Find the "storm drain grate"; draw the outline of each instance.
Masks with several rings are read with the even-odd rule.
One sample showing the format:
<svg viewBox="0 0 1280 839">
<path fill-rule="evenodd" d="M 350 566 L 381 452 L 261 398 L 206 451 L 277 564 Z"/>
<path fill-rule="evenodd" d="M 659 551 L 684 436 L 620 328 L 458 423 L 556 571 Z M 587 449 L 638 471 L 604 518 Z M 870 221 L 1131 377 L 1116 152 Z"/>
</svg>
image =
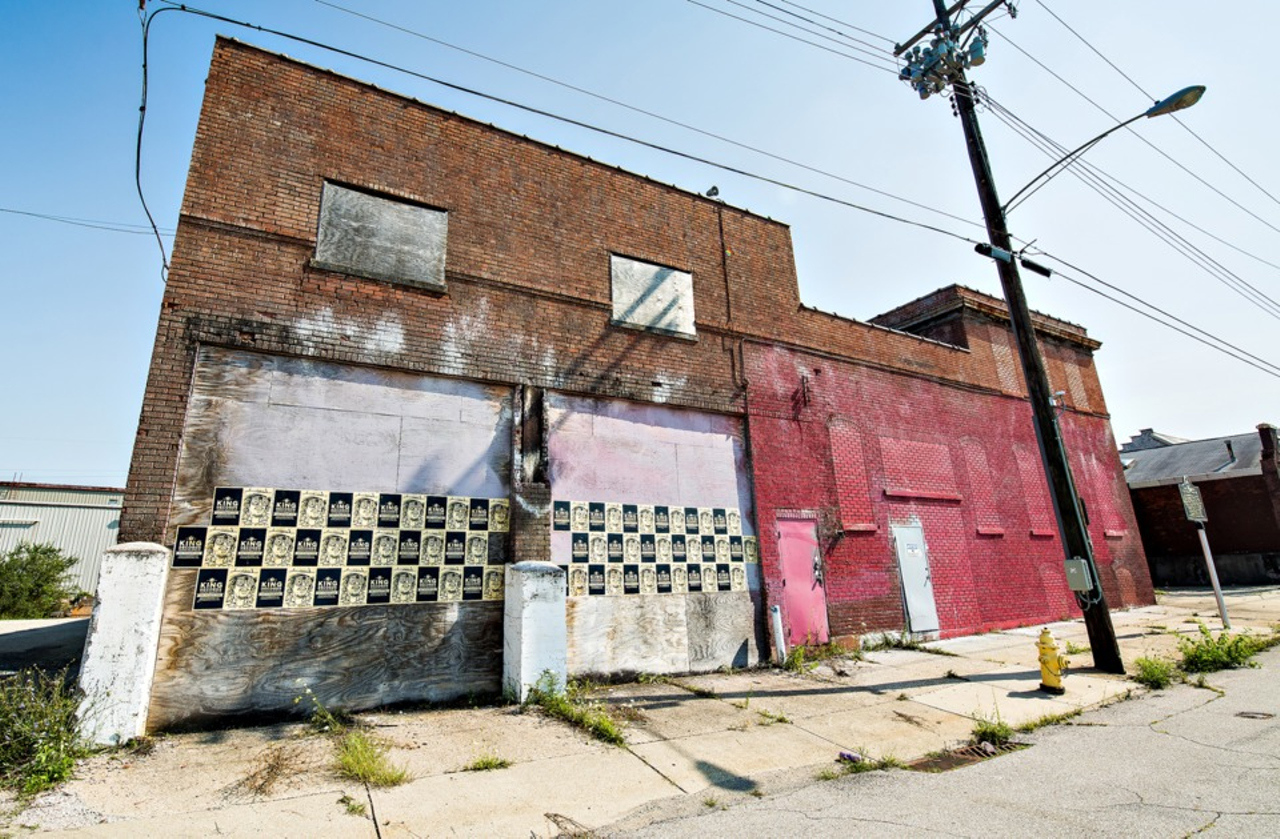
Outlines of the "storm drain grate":
<svg viewBox="0 0 1280 839">
<path fill-rule="evenodd" d="M 980 762 L 1000 755 L 1018 751 L 1028 748 L 1030 744 L 1013 742 L 998 745 L 983 743 L 965 746 L 938 754 L 930 755 L 907 764 L 907 768 L 914 771 L 931 772 L 943 772 Z"/>
<path fill-rule="evenodd" d="M 1274 714 L 1265 712 L 1243 711 L 1236 714 L 1237 717 L 1254 720 L 1265 720 L 1274 718 Z"/>
</svg>

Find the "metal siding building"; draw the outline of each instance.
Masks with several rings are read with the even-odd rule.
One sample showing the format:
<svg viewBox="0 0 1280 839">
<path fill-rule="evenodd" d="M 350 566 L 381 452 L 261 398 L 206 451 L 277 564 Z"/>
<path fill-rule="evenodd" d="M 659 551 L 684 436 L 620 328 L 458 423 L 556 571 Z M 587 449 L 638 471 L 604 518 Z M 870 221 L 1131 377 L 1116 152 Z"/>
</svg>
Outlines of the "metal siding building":
<svg viewBox="0 0 1280 839">
<path fill-rule="evenodd" d="M 5 553 L 22 543 L 51 543 L 65 554 L 79 559 L 69 574 L 76 589 L 95 592 L 103 551 L 116 543 L 123 492 L 119 488 L 66 486 L 8 482 L 0 482 L 0 553 Z"/>
</svg>

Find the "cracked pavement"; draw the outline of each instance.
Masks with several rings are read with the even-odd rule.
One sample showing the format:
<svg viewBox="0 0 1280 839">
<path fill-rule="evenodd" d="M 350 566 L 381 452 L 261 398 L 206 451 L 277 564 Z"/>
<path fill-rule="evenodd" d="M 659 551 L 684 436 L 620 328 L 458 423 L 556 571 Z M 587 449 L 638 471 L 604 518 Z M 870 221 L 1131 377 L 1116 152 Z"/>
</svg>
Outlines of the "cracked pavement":
<svg viewBox="0 0 1280 839">
<path fill-rule="evenodd" d="M 803 834 L 808 838 L 830 836 L 1057 836 L 1180 837 L 1201 834 L 1241 837 L 1280 837 L 1280 648 L 1258 655 L 1259 667 L 1210 674 L 1207 681 L 1220 692 L 1183 684 L 1089 712 L 1070 722 L 1018 738 L 1034 747 L 946 773 L 872 772 L 809 785 L 724 808 L 703 806 L 701 813 L 648 813 L 649 825 L 633 831 L 604 828 L 600 834 L 634 837 L 732 837 Z M 1241 717 L 1241 713 L 1275 714 L 1269 720 Z"/>
</svg>

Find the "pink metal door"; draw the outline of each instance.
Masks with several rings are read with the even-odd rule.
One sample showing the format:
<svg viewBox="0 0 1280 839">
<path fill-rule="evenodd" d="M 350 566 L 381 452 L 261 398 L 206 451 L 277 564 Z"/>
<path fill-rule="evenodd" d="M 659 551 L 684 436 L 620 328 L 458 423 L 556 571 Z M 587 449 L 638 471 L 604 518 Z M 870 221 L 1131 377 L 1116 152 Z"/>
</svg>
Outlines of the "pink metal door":
<svg viewBox="0 0 1280 839">
<path fill-rule="evenodd" d="M 829 640 L 827 606 L 822 579 L 821 557 L 816 532 L 816 524 L 813 520 L 779 519 L 777 523 L 783 587 L 783 608 L 788 627 L 789 645 L 825 643 Z"/>
</svg>

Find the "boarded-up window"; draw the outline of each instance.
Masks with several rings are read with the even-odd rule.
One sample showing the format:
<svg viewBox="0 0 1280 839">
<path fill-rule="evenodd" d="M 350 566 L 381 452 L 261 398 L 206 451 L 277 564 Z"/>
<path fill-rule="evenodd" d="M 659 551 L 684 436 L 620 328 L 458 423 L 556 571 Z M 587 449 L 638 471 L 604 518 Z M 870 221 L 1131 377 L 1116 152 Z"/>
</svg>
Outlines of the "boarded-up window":
<svg viewBox="0 0 1280 839">
<path fill-rule="evenodd" d="M 323 188 L 315 261 L 318 267 L 363 277 L 444 290 L 448 213 L 327 183 Z"/>
<path fill-rule="evenodd" d="M 690 273 L 612 254 L 611 263 L 613 323 L 674 335 L 695 337 L 692 278 Z"/>
</svg>

